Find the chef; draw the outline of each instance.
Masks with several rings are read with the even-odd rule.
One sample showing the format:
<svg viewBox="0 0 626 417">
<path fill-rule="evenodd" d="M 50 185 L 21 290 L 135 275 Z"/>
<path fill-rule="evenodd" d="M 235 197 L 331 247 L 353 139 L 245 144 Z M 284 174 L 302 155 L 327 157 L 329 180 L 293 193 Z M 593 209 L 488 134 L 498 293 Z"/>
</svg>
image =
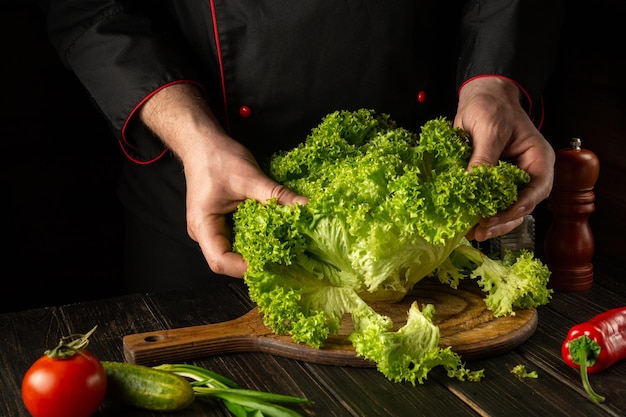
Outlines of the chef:
<svg viewBox="0 0 626 417">
<path fill-rule="evenodd" d="M 247 265 L 232 249 L 229 217 L 239 203 L 248 197 L 262 201 L 275 196 L 281 204 L 306 203 L 306 196 L 299 196 L 264 175 L 264 165 L 271 153 L 299 144 L 327 112 L 371 108 L 390 115 L 401 125 L 416 132 L 426 120 L 443 114 L 470 133 L 474 149 L 470 165 L 508 159 L 529 172 L 533 180 L 510 209 L 484 221 L 467 236 L 480 241 L 510 231 L 551 192 L 554 152 L 539 130 L 543 116 L 541 94 L 554 63 L 562 6 L 557 0 L 424 1 L 412 0 L 54 0 L 40 0 L 47 14 L 50 39 L 64 64 L 74 72 L 108 122 L 125 156 L 118 192 L 126 210 L 125 277 L 127 291 L 150 291 L 204 285 L 215 275 L 242 277 Z"/>
</svg>

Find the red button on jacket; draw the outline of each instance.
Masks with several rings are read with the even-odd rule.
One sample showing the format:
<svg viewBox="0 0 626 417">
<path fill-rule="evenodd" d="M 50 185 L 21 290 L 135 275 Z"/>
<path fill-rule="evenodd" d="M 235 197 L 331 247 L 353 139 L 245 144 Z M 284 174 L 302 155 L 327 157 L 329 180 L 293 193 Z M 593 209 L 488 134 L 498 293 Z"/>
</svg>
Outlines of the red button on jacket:
<svg viewBox="0 0 626 417">
<path fill-rule="evenodd" d="M 250 107 L 243 105 L 245 106 L 241 106 L 239 110 L 240 116 L 243 118 L 247 118 L 251 117 L 252 113 Z"/>
</svg>

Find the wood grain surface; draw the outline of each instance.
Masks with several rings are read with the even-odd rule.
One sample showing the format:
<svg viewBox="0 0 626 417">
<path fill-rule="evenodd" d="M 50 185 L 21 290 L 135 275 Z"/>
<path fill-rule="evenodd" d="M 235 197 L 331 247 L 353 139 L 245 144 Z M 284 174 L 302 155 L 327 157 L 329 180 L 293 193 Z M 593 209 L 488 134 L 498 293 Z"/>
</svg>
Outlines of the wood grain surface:
<svg viewBox="0 0 626 417">
<path fill-rule="evenodd" d="M 320 349 L 293 342 L 289 336 L 278 336 L 263 324 L 262 317 L 255 308 L 239 318 L 219 323 L 131 334 L 123 338 L 124 354 L 127 361 L 146 365 L 182 361 L 235 352 L 261 352 L 316 363 L 343 366 L 372 367 L 374 363 L 357 356 L 347 337 L 352 332 L 352 324 L 349 316 L 344 317 L 339 333 L 328 338 L 326 344 Z M 410 305 L 416 300 L 419 305 L 434 304 L 436 312 L 432 320 L 441 330 L 440 347 L 450 347 L 465 360 L 475 360 L 504 353 L 520 345 L 534 333 L 537 325 L 537 313 L 535 309 L 519 310 L 512 316 L 495 318 L 484 303 L 485 294 L 472 282 L 455 289 L 443 284 L 428 282 L 419 284 L 399 303 L 371 304 L 376 311 L 392 318 L 395 330 L 405 324 Z"/>
</svg>

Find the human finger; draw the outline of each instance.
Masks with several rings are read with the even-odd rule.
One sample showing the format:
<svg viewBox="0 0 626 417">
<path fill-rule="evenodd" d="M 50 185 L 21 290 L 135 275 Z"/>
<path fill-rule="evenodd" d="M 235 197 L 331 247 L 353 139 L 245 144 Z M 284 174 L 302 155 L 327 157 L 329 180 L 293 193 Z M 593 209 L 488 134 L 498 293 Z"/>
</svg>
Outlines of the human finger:
<svg viewBox="0 0 626 417">
<path fill-rule="evenodd" d="M 498 223 L 486 225 L 482 225 L 479 223 L 471 232 L 471 237 L 476 241 L 480 242 L 499 236 L 503 235 L 510 232 L 522 224 L 524 218 L 523 217 L 502 223 Z"/>
<path fill-rule="evenodd" d="M 207 262 L 212 271 L 218 274 L 226 275 L 237 278 L 242 278 L 247 270 L 247 265 L 242 256 L 232 251 L 232 245 L 231 241 L 232 234 L 227 222 L 226 216 L 219 214 L 210 214 L 206 216 L 204 221 L 199 223 L 194 234 L 194 238 L 198 243 Z"/>
</svg>

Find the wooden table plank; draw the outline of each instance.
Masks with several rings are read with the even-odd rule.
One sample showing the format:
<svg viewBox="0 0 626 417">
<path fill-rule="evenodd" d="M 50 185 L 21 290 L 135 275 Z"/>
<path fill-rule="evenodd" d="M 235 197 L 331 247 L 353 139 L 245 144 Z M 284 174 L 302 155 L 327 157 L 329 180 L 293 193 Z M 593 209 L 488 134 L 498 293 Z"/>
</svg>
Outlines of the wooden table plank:
<svg viewBox="0 0 626 417">
<path fill-rule="evenodd" d="M 476 416 L 477 414 L 461 401 L 450 394 L 449 390 L 435 380 L 428 380 L 425 384 L 413 386 L 409 383 L 395 383 L 390 381 L 375 369 L 365 368 L 335 367 L 331 366 L 310 364 L 309 368 L 316 379 L 323 382 L 326 387 L 356 416 L 374 416 L 378 417 L 393 416 L 409 416 L 413 417 L 438 415 L 463 416 Z"/>
<path fill-rule="evenodd" d="M 626 277 L 624 273 L 624 268 L 616 261 L 611 263 L 607 262 L 598 263 L 594 264 L 594 279 L 592 288 L 595 288 L 599 286 L 621 296 L 622 299 L 626 298 Z M 592 262 L 596 262 L 593 259 Z"/>
<path fill-rule="evenodd" d="M 625 296 L 596 284 L 592 290 L 570 293 L 555 293 L 548 305 L 541 308 L 557 311 L 564 316 L 573 319 L 575 323 L 583 322 L 598 314 L 610 309 L 625 306 Z"/>
<path fill-rule="evenodd" d="M 517 417 L 526 417 L 530 415 L 557 417 L 559 416 L 568 417 L 574 416 L 599 417 L 608 415 L 596 405 L 584 398 L 577 401 L 571 401 L 577 395 L 572 389 L 532 362 L 522 357 L 516 351 L 507 354 L 479 361 L 470 362 L 469 366 L 485 369 L 485 377 L 481 382 L 470 384 L 453 380 L 443 381 L 456 396 L 463 399 L 482 415 L 488 416 Z M 528 371 L 536 370 L 540 376 L 536 379 L 520 378 L 510 373 L 511 369 L 520 364 L 526 365 Z"/>
<path fill-rule="evenodd" d="M 165 321 L 163 328 L 168 329 L 222 322 L 237 318 L 252 309 L 253 305 L 247 296 L 243 280 L 228 278 L 221 279 L 217 278 L 210 286 L 189 290 L 173 291 L 166 294 L 160 293 L 146 295 L 153 307 Z"/>
</svg>

